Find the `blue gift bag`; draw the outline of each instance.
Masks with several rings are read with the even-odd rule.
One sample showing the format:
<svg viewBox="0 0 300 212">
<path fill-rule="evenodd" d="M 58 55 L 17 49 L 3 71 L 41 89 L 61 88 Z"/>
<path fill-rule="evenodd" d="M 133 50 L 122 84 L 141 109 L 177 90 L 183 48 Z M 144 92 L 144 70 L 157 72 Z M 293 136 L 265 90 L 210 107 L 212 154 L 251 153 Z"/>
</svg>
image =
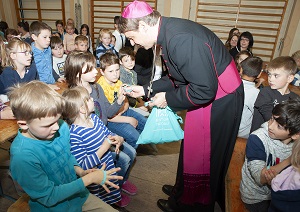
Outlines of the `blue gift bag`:
<svg viewBox="0 0 300 212">
<path fill-rule="evenodd" d="M 148 118 L 143 131 L 142 132 L 139 137 L 137 144 L 147 144 L 152 143 L 156 144 L 161 143 L 176 141 L 183 139 L 184 133 L 180 126 L 179 122 L 182 123 L 182 118 L 180 117 L 175 113 L 168 107 L 167 107 L 163 109 L 155 107 L 154 106 Z"/>
</svg>

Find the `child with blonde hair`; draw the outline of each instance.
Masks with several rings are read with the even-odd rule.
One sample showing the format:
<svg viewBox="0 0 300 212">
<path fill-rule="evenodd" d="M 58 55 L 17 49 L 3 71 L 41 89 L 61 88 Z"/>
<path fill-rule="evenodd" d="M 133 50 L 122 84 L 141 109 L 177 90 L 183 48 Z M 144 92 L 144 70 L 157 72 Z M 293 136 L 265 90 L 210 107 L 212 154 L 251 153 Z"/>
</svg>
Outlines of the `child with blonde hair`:
<svg viewBox="0 0 300 212">
<path fill-rule="evenodd" d="M 89 42 L 87 37 L 83 35 L 78 35 L 75 39 L 75 50 L 85 52 L 88 50 L 88 42 Z"/>
<path fill-rule="evenodd" d="M 63 92 L 62 94 L 66 101 L 66 109 L 63 115 L 67 119 L 70 126 L 70 136 L 71 152 L 75 157 L 79 165 L 85 170 L 96 168 L 100 169 L 105 163 L 107 170 L 115 168 L 113 158 L 110 149 L 111 145 L 116 145 L 117 153 L 124 140 L 123 138 L 110 132 L 97 115 L 93 114 L 94 110 L 94 104 L 93 99 L 85 88 L 81 86 L 76 86 L 78 87 L 71 88 Z M 91 193 L 97 196 L 109 205 L 119 202 L 121 199 L 120 191 L 114 187 L 108 186 L 107 190 L 109 193 L 106 192 L 101 185 L 93 184 L 87 187 Z M 118 180 L 113 180 L 112 183 L 118 185 Z M 116 176 L 116 173 L 112 174 Z"/>
<path fill-rule="evenodd" d="M 75 158 L 70 151 L 70 133 L 68 125 L 60 118 L 65 109 L 65 102 L 63 97 L 55 91 L 48 85 L 39 81 L 33 81 L 11 89 L 9 94 L 10 104 L 20 129 L 10 148 L 10 169 L 12 176 L 30 197 L 29 204 L 31 211 L 91 211 L 91 207 L 95 211 L 115 211 L 112 207 L 102 201 L 85 188 L 91 184 L 100 184 L 105 188 L 110 185 L 117 189 L 120 188 L 110 181 L 120 179 L 123 178 L 112 174 L 120 170 L 119 168 L 115 168 L 108 171 L 105 170 L 105 165 L 100 169 L 92 169 L 84 170 L 80 167 Z"/>
<path fill-rule="evenodd" d="M 18 83 L 23 83 L 39 79 L 39 77 L 35 63 L 32 63 L 32 50 L 30 45 L 26 42 L 17 38 L 15 38 L 10 41 L 6 47 L 6 59 L 2 65 L 5 67 L 0 77 L 0 94 L 5 94 L 8 92 L 8 88 Z"/>
<path fill-rule="evenodd" d="M 297 73 L 295 75 L 294 79 L 291 83 L 291 84 L 296 86 L 300 86 L 300 50 L 296 51 L 296 52 L 292 54 L 292 57 L 295 61 L 297 65 Z"/>
<path fill-rule="evenodd" d="M 63 42 L 64 46 L 64 50 L 66 54 L 68 54 L 72 51 L 75 50 L 75 39 L 77 35 L 77 34 L 74 33 L 75 29 L 75 28 L 74 24 L 68 23 L 66 26 L 66 32 L 64 36 Z"/>
<path fill-rule="evenodd" d="M 108 29 L 101 29 L 99 32 L 99 39 L 100 43 L 99 44 L 96 48 L 96 52 L 97 64 L 99 67 L 99 60 L 100 56 L 106 53 L 107 52 L 111 52 L 117 55 L 118 54 L 114 47 L 111 43 L 112 38 L 112 34 L 110 30 Z"/>
<path fill-rule="evenodd" d="M 291 161 L 291 165 L 285 169 L 272 180 L 271 185 L 271 203 L 269 208 L 269 212 L 282 211 L 280 212 L 300 211 L 300 141 L 298 140 L 294 142 L 292 150 Z"/>
<path fill-rule="evenodd" d="M 79 52 L 75 51 L 68 55 L 65 65 L 65 77 L 69 87 L 83 86 L 88 92 L 94 100 L 95 113 L 102 121 L 107 126 L 108 120 L 113 119 L 121 108 L 122 108 L 125 97 L 124 93 L 123 88 L 120 88 L 115 102 L 111 104 L 106 97 L 102 88 L 98 83 L 95 83 L 98 72 L 96 68 L 96 61 L 94 55 L 89 52 Z M 114 152 L 112 152 L 115 162 L 116 166 L 121 167 L 121 171 L 117 174 L 124 177 L 122 181 L 119 181 L 119 184 L 123 191 L 132 195 L 133 195 L 137 192 L 137 188 L 132 183 L 128 181 L 129 174 L 136 156 L 136 150 L 126 142 L 124 142 L 118 155 Z M 119 205 L 121 207 L 127 206 L 130 201 L 129 197 L 122 193 L 122 199 Z M 123 137 L 121 134 L 115 133 L 117 134 Z"/>
</svg>

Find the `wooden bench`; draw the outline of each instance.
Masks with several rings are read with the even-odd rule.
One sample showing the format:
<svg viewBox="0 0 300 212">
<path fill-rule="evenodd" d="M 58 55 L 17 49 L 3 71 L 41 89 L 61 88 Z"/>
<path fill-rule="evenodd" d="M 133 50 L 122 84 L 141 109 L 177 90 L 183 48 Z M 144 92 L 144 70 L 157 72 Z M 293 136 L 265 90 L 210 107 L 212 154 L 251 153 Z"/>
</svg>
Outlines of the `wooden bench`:
<svg viewBox="0 0 300 212">
<path fill-rule="evenodd" d="M 28 203 L 30 198 L 27 194 L 23 194 L 19 199 L 8 208 L 7 212 L 30 212 L 29 204 Z"/>
<path fill-rule="evenodd" d="M 247 140 L 242 138 L 237 138 L 236 142 L 230 163 L 225 180 L 225 184 L 226 212 L 240 212 L 247 211 L 245 207 L 243 202 L 242 202 L 239 189 L 241 180 L 241 170 L 244 162 L 245 156 L 245 151 Z"/>
</svg>

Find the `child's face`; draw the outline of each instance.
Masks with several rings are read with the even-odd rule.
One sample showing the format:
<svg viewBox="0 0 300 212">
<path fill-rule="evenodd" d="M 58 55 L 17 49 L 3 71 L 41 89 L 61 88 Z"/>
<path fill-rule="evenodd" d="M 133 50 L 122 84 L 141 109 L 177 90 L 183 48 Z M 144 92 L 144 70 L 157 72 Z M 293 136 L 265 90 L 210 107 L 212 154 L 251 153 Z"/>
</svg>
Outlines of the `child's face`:
<svg viewBox="0 0 300 212">
<path fill-rule="evenodd" d="M 106 33 L 104 33 L 100 39 L 102 43 L 106 46 L 110 46 L 109 45 L 111 42 L 111 38 L 110 34 Z"/>
<path fill-rule="evenodd" d="M 245 54 L 241 54 L 239 57 L 237 62 L 239 63 L 239 64 L 247 58 L 248 58 L 248 55 Z"/>
<path fill-rule="evenodd" d="M 120 65 L 118 64 L 112 64 L 114 65 L 107 66 L 105 69 L 105 71 L 101 71 L 101 73 L 109 84 L 114 84 L 119 80 L 120 74 Z"/>
<path fill-rule="evenodd" d="M 70 26 L 67 26 L 66 31 L 69 35 L 73 35 L 75 30 L 75 29 Z"/>
<path fill-rule="evenodd" d="M 94 111 L 94 101 L 92 97 L 91 96 L 87 102 L 88 112 L 91 113 Z"/>
<path fill-rule="evenodd" d="M 268 123 L 268 134 L 270 138 L 283 141 L 284 143 L 287 139 L 288 140 L 292 137 L 290 136 L 289 135 L 289 131 L 287 130 L 276 121 L 273 116 L 272 116 Z M 278 118 L 276 115 L 275 118 Z"/>
<path fill-rule="evenodd" d="M 135 64 L 135 60 L 131 60 L 133 59 L 128 55 L 126 56 L 124 56 L 120 61 L 121 65 L 122 65 L 124 66 L 126 70 L 132 70 L 134 68 Z"/>
<path fill-rule="evenodd" d="M 62 114 L 58 114 L 55 116 L 50 117 L 38 118 L 34 119 L 29 122 L 23 121 L 18 121 L 18 123 L 23 131 L 23 135 L 30 138 L 40 140 L 48 140 L 52 139 L 59 128 L 58 121 L 61 115 Z"/>
<path fill-rule="evenodd" d="M 41 30 L 41 33 L 37 36 L 33 34 L 32 36 L 32 40 L 33 39 L 35 43 L 34 42 L 35 47 L 41 50 L 43 50 L 49 47 L 50 43 L 51 33 L 52 32 L 46 29 L 45 30 Z"/>
<path fill-rule="evenodd" d="M 30 66 L 32 58 L 32 56 L 31 51 L 26 49 L 22 49 L 19 47 L 18 47 L 16 52 L 10 54 L 10 56 L 16 65 L 17 67 L 24 66 Z"/>
<path fill-rule="evenodd" d="M 88 47 L 88 43 L 86 42 L 79 41 L 79 43 L 77 44 L 75 44 L 75 49 L 79 51 L 86 52 L 87 52 Z"/>
<path fill-rule="evenodd" d="M 58 45 L 57 44 L 53 50 L 52 48 L 52 53 L 54 57 L 58 58 L 62 58 L 64 53 L 64 50 L 62 44 Z"/>
<path fill-rule="evenodd" d="M 112 37 L 111 39 L 111 43 L 109 44 L 113 44 L 111 45 L 115 46 L 116 41 L 115 37 Z"/>
<path fill-rule="evenodd" d="M 96 68 L 95 67 L 89 72 L 85 73 L 87 66 L 86 64 L 85 64 L 82 69 L 81 81 L 83 82 L 87 82 L 90 83 L 95 82 L 98 72 Z"/>
<path fill-rule="evenodd" d="M 271 88 L 271 89 L 275 89 L 280 91 L 282 89 L 286 89 L 290 82 L 292 82 L 294 78 L 294 76 L 289 74 L 288 72 L 283 70 L 277 69 L 273 70 L 268 70 L 268 81 Z"/>
<path fill-rule="evenodd" d="M 87 34 L 87 29 L 86 28 L 82 28 L 81 32 L 82 34 L 82 35 L 86 36 Z"/>
</svg>

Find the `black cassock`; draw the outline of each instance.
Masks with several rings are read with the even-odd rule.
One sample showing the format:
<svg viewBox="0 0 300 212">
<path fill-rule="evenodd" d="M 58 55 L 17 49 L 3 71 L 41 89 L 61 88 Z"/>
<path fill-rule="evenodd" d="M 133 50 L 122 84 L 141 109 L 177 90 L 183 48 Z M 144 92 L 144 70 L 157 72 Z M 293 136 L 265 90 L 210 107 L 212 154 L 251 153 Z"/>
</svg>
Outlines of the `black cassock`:
<svg viewBox="0 0 300 212">
<path fill-rule="evenodd" d="M 228 51 L 218 37 L 212 32 L 203 26 L 191 21 L 182 19 L 161 17 L 158 36 L 157 43 L 162 46 L 162 56 L 168 69 L 168 75 L 153 83 L 153 90 L 152 95 L 158 92 L 166 91 L 166 99 L 169 107 L 176 111 L 185 110 L 192 110 L 201 108 L 212 103 L 210 117 L 210 128 L 211 136 L 210 143 L 211 150 L 209 183 L 210 181 L 210 203 L 205 206 L 196 202 L 190 206 L 184 204 L 181 200 L 184 191 L 183 170 L 183 144 L 187 140 L 183 140 L 178 164 L 177 177 L 174 189 L 169 199 L 169 204 L 181 211 L 185 210 L 194 211 L 213 211 L 215 201 L 218 201 L 221 207 L 224 208 L 224 181 L 235 143 L 238 130 L 243 107 L 244 96 L 242 83 L 240 81 L 234 92 L 216 100 L 216 95 L 218 88 L 218 78 L 228 66 L 232 65 L 232 58 Z M 146 94 L 148 93 L 147 84 L 144 88 Z"/>
</svg>

